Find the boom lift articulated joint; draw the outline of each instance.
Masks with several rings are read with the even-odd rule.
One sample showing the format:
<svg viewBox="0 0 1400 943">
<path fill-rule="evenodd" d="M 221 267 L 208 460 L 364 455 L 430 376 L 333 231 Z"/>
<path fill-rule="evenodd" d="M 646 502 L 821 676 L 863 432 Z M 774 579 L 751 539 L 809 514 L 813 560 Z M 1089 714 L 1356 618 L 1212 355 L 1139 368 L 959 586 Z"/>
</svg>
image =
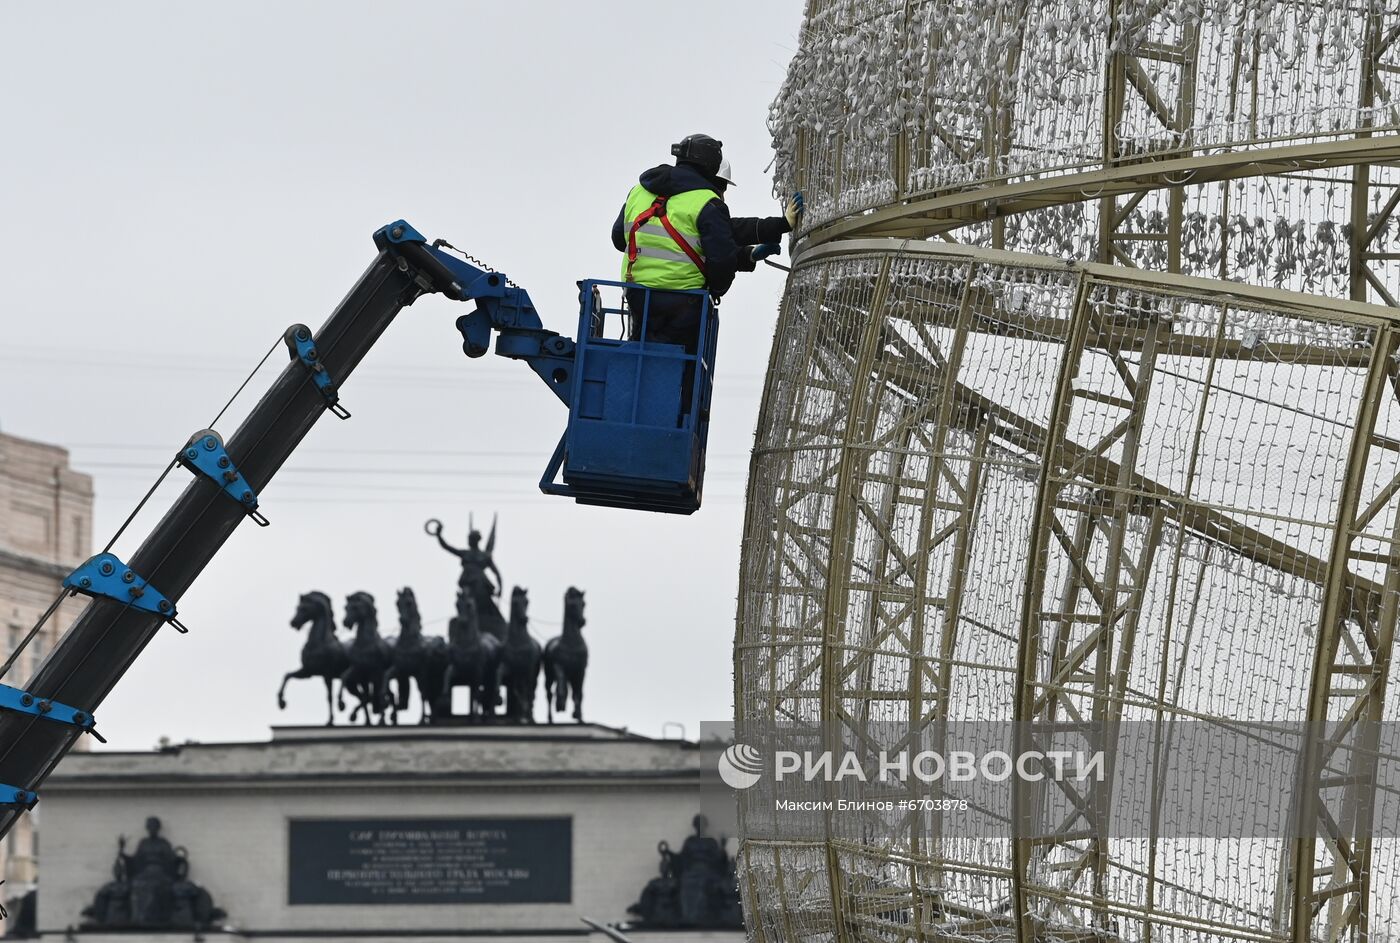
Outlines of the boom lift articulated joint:
<svg viewBox="0 0 1400 943">
<path fill-rule="evenodd" d="M 401 220 L 380 229 L 374 236 L 376 245 L 399 256 L 401 263 L 420 273 L 418 284 L 427 291 L 435 291 L 454 301 L 476 301 L 476 310 L 455 320 L 463 339 L 463 351 L 469 358 L 478 358 L 488 353 L 494 332 L 497 355 L 525 361 L 565 405 L 569 405 L 573 374 L 575 341 L 545 328 L 527 291 L 513 284 L 505 274 L 480 268 L 443 251 L 438 245 L 432 245 L 409 224 Z"/>
<path fill-rule="evenodd" d="M 528 293 L 502 274 L 444 252 L 442 241 L 431 245 L 402 219 L 377 231 L 374 239 L 381 250 L 396 255 L 402 271 L 413 274 L 414 284 L 456 300 L 475 300 L 476 309 L 456 320 L 466 356 L 476 359 L 488 352 L 494 335 L 496 355 L 525 361 L 569 411 L 568 427 L 539 484 L 543 493 L 572 497 L 578 503 L 688 514 L 700 506 L 718 320 L 711 299 L 702 291 L 691 292 L 701 312 L 697 349 L 630 337 L 613 339 L 603 336 L 604 318 L 628 314 L 621 308 L 606 308 L 598 300 L 598 285 L 627 291 L 630 305 L 641 306 L 629 314 L 639 322 L 647 318 L 650 290 L 640 285 L 592 280 L 580 282 L 580 311 L 577 339 L 545 329 Z"/>
</svg>

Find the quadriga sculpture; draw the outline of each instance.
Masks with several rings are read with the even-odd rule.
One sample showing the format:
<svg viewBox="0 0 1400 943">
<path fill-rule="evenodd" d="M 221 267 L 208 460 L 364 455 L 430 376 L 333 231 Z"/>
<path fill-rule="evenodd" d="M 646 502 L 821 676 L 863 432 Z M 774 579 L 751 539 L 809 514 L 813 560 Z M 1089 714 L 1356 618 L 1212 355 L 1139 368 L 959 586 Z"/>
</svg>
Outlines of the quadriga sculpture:
<svg viewBox="0 0 1400 943">
<path fill-rule="evenodd" d="M 582 636 L 582 628 L 586 623 L 584 616 L 584 592 L 571 586 L 565 593 L 562 634 L 547 642 L 543 651 L 544 678 L 548 721 L 552 723 L 554 712 L 564 713 L 568 697 L 571 691 L 574 704 L 573 717 L 575 721 L 582 722 L 583 685 L 589 657 L 587 644 Z"/>
<path fill-rule="evenodd" d="M 379 714 L 379 724 L 385 724 L 395 705 L 387 698 L 384 683 L 385 675 L 392 663 L 394 642 L 379 635 L 377 613 L 373 596 L 366 592 L 357 592 L 347 598 L 344 626 L 355 630 L 355 638 L 348 649 L 349 666 L 342 676 L 342 687 L 356 697 L 360 703 L 351 711 L 349 719 L 352 724 L 362 712 L 366 726 L 373 722 L 372 714 Z"/>
<path fill-rule="evenodd" d="M 457 595 L 457 615 L 450 620 L 446 667 L 437 705 L 434 710 L 436 716 L 450 716 L 452 692 L 457 685 L 466 685 L 470 690 L 469 716 L 480 720 L 493 717 L 499 702 L 499 691 L 501 644 L 494 635 L 482 631 L 473 594 L 464 590 Z"/>
<path fill-rule="evenodd" d="M 507 638 L 502 654 L 501 679 L 506 691 L 506 715 L 509 719 L 523 723 L 534 723 L 533 711 L 542 661 L 541 645 L 528 632 L 528 593 L 517 585 L 512 591 L 510 619 Z"/>
<path fill-rule="evenodd" d="M 394 707 L 394 721 L 409 705 L 411 683 L 417 685 L 422 705 L 419 724 L 428 724 L 441 696 L 445 672 L 448 666 L 448 644 L 444 638 L 423 635 L 422 623 L 414 591 L 406 587 L 398 592 L 396 602 L 399 614 L 400 631 L 392 650 L 391 662 L 382 682 L 385 697 L 392 700 Z"/>
<path fill-rule="evenodd" d="M 335 716 L 334 683 L 350 666 L 345 646 L 335 634 L 335 619 L 330 597 L 323 592 L 313 591 L 302 595 L 290 623 L 293 628 L 299 630 L 308 623 L 312 625 L 301 653 L 301 667 L 285 674 L 277 696 L 279 709 L 286 709 L 285 690 L 288 680 L 322 677 L 326 688 L 328 714 L 327 725 L 333 725 Z"/>
</svg>

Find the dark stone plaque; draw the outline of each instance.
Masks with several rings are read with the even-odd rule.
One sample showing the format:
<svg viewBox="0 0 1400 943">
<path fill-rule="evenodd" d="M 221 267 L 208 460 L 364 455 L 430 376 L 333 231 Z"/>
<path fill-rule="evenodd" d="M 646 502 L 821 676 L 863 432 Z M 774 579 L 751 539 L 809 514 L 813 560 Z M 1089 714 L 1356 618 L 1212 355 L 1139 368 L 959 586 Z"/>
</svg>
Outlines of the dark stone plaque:
<svg viewBox="0 0 1400 943">
<path fill-rule="evenodd" d="M 567 903 L 571 902 L 572 820 L 566 817 L 529 818 L 292 819 L 289 823 L 289 904 Z"/>
</svg>

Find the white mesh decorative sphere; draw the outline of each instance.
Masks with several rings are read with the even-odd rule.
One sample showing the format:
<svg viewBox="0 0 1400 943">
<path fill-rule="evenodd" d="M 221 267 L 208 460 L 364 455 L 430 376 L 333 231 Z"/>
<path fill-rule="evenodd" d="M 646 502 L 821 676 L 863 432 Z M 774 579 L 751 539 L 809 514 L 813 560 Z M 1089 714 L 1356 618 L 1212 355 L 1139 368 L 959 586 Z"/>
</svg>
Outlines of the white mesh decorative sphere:
<svg viewBox="0 0 1400 943">
<path fill-rule="evenodd" d="M 1004 731 L 1019 751 L 1051 735 L 1105 757 L 1107 776 L 1074 784 L 1022 775 L 974 780 L 766 775 L 740 793 L 740 880 L 751 939 L 769 941 L 994 939 L 1033 941 L 1378 940 L 1400 935 L 1399 744 L 1387 737 L 1400 697 L 1388 683 L 1400 598 L 1400 258 L 1395 246 L 1400 180 L 1400 4 L 1276 0 L 939 0 L 810 0 L 800 45 L 771 114 L 781 191 L 803 189 L 807 205 L 776 333 L 750 474 L 735 661 L 738 737 L 759 753 L 792 740 L 837 756 L 940 752 L 971 721 Z"/>
</svg>

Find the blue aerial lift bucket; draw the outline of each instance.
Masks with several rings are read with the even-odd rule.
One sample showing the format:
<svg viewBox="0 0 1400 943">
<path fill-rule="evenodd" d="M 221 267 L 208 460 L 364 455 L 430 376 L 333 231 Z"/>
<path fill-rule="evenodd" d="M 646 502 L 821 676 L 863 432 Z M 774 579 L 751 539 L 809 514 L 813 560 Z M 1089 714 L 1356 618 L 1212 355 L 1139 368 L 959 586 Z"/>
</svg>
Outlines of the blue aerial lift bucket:
<svg viewBox="0 0 1400 943">
<path fill-rule="evenodd" d="M 579 282 L 581 303 L 567 428 L 539 485 L 545 493 L 573 497 L 578 503 L 688 514 L 700 508 L 718 328 L 717 313 L 707 292 L 700 290 L 663 294 L 695 296 L 701 311 L 695 353 L 683 345 L 645 340 L 655 292 L 643 286 L 613 281 L 587 280 Z M 613 289 L 633 303 L 609 308 L 604 302 L 603 288 Z"/>
</svg>

